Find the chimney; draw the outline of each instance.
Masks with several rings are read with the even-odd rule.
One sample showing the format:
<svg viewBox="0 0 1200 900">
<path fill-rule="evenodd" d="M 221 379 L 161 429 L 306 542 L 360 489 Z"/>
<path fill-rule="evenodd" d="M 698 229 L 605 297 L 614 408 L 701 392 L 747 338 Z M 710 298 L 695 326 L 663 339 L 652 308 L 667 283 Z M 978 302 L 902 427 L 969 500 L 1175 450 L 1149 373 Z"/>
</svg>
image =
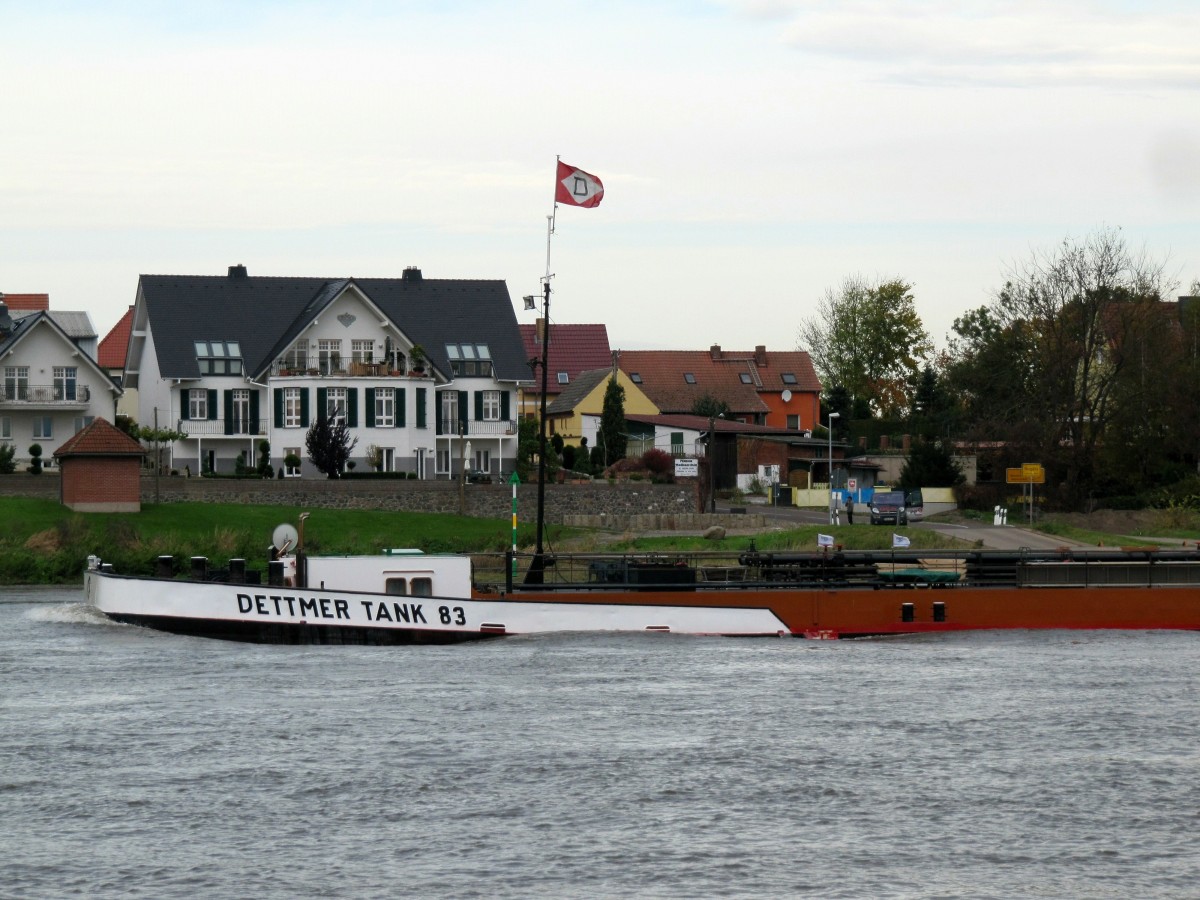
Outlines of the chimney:
<svg viewBox="0 0 1200 900">
<path fill-rule="evenodd" d="M 756 345 L 754 353 L 754 361 L 757 366 L 765 367 L 767 364 L 767 357 L 765 345 Z"/>
<path fill-rule="evenodd" d="M 0 301 L 0 339 L 7 338 L 12 332 L 14 328 L 14 322 L 9 314 L 7 305 L 2 298 Z M 0 293 L 0 298 L 4 297 Z"/>
<path fill-rule="evenodd" d="M 418 282 L 422 281 L 422 273 L 420 267 L 410 266 L 403 270 L 402 280 L 406 282 Z"/>
<path fill-rule="evenodd" d="M 249 276 L 245 265 L 239 264 L 228 267 L 228 277 L 231 279 L 245 279 Z"/>
<path fill-rule="evenodd" d="M 723 359 L 723 354 L 720 345 L 714 343 L 710 348 L 711 359 L 715 361 Z"/>
</svg>

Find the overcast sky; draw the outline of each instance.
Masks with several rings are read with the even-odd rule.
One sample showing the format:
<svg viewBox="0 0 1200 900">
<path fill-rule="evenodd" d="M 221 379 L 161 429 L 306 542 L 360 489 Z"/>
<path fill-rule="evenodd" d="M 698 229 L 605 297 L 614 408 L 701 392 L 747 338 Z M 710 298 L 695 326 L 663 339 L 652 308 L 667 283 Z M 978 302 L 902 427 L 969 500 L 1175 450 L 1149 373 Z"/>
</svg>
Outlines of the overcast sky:
<svg viewBox="0 0 1200 900">
<path fill-rule="evenodd" d="M 888 2 L 772 0 L 637 0 L 633 2 L 369 2 L 0 2 L 0 292 L 49 292 L 53 308 L 88 310 L 102 335 L 134 300 L 138 274 L 221 274 L 238 262 L 257 275 L 394 277 L 415 264 L 430 278 L 503 278 L 518 308 L 546 271 L 546 218 L 552 210 L 555 155 L 602 178 L 606 194 L 598 209 L 559 208 L 550 257 L 555 322 L 605 322 L 614 348 L 795 348 L 799 321 L 848 274 L 909 280 L 926 327 L 940 345 L 956 316 L 987 302 L 1014 261 L 1102 227 L 1121 227 L 1132 246 L 1164 258 L 1184 289 L 1200 273 L 1200 6 L 1192 2 Z"/>
</svg>

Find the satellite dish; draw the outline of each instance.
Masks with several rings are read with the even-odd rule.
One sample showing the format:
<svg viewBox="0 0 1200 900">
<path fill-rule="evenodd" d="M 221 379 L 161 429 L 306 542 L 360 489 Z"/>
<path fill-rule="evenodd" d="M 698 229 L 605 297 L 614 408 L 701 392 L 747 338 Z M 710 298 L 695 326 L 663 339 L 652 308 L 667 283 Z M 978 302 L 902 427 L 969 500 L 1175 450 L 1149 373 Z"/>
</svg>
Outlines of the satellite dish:
<svg viewBox="0 0 1200 900">
<path fill-rule="evenodd" d="M 788 403 L 792 398 L 792 393 L 789 389 L 785 389 L 781 395 L 783 402 Z"/>
<path fill-rule="evenodd" d="M 283 550 L 285 546 L 289 549 L 294 549 L 298 540 L 298 533 L 296 528 L 289 523 L 284 523 L 277 526 L 272 533 L 272 545 L 279 550 Z"/>
</svg>

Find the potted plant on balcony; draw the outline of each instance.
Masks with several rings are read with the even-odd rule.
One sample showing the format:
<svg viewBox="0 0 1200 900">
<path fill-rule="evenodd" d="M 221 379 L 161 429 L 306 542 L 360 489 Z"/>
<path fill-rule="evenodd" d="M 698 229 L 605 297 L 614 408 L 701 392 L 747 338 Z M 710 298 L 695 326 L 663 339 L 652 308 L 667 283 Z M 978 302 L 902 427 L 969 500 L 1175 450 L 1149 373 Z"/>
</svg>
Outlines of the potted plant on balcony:
<svg viewBox="0 0 1200 900">
<path fill-rule="evenodd" d="M 421 375 L 425 372 L 426 358 L 423 348 L 420 344 L 414 344 L 410 351 L 410 371 L 416 375 Z"/>
</svg>

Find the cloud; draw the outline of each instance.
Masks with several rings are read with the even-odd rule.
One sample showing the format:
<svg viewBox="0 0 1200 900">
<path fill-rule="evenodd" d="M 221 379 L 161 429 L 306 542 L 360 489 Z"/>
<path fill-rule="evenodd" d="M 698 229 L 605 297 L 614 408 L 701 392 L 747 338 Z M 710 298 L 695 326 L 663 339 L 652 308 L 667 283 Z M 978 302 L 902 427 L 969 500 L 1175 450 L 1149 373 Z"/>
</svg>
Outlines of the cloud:
<svg viewBox="0 0 1200 900">
<path fill-rule="evenodd" d="M 733 0 L 734 6 L 747 18 L 778 23 L 782 43 L 811 57 L 859 64 L 883 80 L 911 84 L 1038 86 L 1096 86 L 1136 88 L 1193 89 L 1200 84 L 1200 49 L 1192 39 L 1200 28 L 1200 13 L 1151 2 L 1122 12 L 1099 0 L 1060 4 L 1014 1 L 973 4 L 937 2 L 894 2 L 795 0 Z"/>
</svg>

